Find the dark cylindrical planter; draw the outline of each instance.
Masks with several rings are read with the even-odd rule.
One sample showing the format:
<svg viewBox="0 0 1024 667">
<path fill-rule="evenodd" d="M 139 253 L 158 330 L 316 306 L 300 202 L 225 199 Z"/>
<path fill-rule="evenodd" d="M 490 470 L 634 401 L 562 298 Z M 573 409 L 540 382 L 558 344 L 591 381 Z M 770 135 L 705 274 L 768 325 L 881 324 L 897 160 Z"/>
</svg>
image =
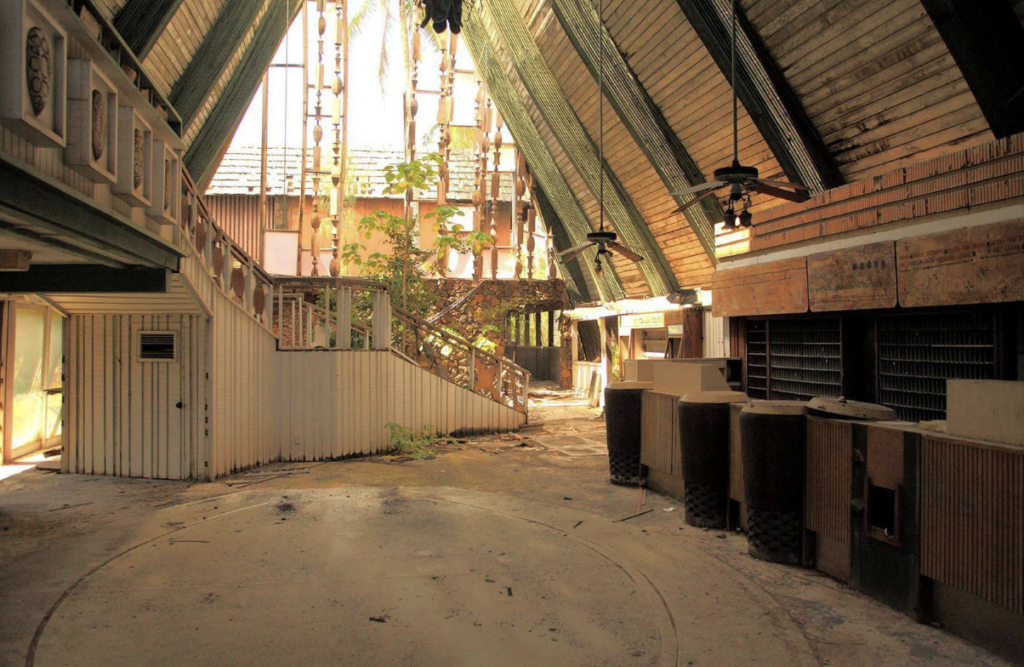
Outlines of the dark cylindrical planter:
<svg viewBox="0 0 1024 667">
<path fill-rule="evenodd" d="M 742 392 L 722 391 L 710 391 L 684 395 L 678 403 L 678 420 L 684 488 L 685 522 L 691 525 L 708 528 L 724 528 L 727 520 L 729 477 L 729 425 L 731 404 L 745 402 L 749 399 Z"/>
<path fill-rule="evenodd" d="M 643 390 L 652 388 L 653 384 L 649 382 L 618 382 L 609 384 L 605 391 L 606 436 L 609 458 L 610 481 L 615 484 L 637 486 L 641 481 L 640 461 Z"/>
<path fill-rule="evenodd" d="M 802 543 L 804 479 L 807 404 L 790 401 L 764 401 L 745 406 L 740 415 L 745 495 L 748 523 L 748 545 L 750 555 L 761 560 L 796 565 L 801 563 Z"/>
</svg>

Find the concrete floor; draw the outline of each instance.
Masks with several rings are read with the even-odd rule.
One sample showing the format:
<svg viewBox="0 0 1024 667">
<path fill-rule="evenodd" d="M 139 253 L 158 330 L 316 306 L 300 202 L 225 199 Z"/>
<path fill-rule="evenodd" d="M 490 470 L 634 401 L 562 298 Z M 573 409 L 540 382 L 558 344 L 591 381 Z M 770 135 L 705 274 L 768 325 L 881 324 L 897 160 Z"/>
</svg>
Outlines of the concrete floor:
<svg viewBox="0 0 1024 667">
<path fill-rule="evenodd" d="M 748 558 L 744 536 L 685 527 L 680 506 L 666 498 L 648 494 L 643 516 L 621 521 L 637 511 L 638 491 L 608 484 L 602 424 L 588 408 L 555 393 L 536 398 L 531 418 L 545 427 L 522 435 L 472 439 L 430 460 L 395 462 L 380 459 L 305 465 L 283 464 L 207 485 L 67 476 L 31 470 L 0 481 L 0 665 L 559 665 L 851 665 L 1003 665 L 1007 663 L 936 628 L 921 625 L 815 572 L 762 563 Z"/>
</svg>

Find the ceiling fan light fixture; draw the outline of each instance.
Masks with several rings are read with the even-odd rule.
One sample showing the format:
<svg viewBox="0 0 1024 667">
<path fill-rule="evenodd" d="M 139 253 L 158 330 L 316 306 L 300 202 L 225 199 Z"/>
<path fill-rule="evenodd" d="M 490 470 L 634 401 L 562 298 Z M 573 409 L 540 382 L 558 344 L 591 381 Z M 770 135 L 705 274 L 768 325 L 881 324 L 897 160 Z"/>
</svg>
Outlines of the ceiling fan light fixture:
<svg viewBox="0 0 1024 667">
<path fill-rule="evenodd" d="M 723 223 L 726 228 L 735 228 L 737 225 L 737 215 L 734 209 L 728 208 L 725 212 L 723 218 Z"/>
<path fill-rule="evenodd" d="M 752 225 L 752 214 L 748 210 L 744 209 L 738 216 L 739 225 L 745 228 L 750 228 Z"/>
</svg>

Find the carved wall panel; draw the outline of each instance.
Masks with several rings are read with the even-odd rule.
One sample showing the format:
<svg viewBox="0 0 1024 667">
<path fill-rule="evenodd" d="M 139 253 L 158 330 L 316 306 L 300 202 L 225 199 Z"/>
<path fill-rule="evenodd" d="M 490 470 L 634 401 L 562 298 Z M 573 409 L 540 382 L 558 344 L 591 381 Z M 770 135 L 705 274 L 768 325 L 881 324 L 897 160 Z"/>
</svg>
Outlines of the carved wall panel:
<svg viewBox="0 0 1024 667">
<path fill-rule="evenodd" d="M 67 163 L 92 181 L 113 184 L 118 181 L 118 106 L 119 96 L 116 88 L 89 60 L 71 59 L 68 63 L 69 84 L 68 89 L 68 137 L 65 158 Z"/>
<path fill-rule="evenodd" d="M 180 162 L 177 153 L 168 147 L 163 140 L 154 140 L 151 171 L 153 180 L 152 195 L 147 214 L 152 220 L 161 224 L 177 224 L 180 213 Z"/>
<path fill-rule="evenodd" d="M 45 147 L 64 147 L 66 142 L 67 118 L 67 33 L 34 0 L 3 0 L 0 4 L 0 122 L 37 145 Z"/>
<path fill-rule="evenodd" d="M 118 119 L 118 136 L 116 161 L 121 167 L 117 172 L 117 177 L 112 189 L 115 194 L 133 206 L 148 208 L 152 202 L 152 175 L 153 133 L 151 128 L 132 107 L 119 107 L 117 111 Z"/>
</svg>

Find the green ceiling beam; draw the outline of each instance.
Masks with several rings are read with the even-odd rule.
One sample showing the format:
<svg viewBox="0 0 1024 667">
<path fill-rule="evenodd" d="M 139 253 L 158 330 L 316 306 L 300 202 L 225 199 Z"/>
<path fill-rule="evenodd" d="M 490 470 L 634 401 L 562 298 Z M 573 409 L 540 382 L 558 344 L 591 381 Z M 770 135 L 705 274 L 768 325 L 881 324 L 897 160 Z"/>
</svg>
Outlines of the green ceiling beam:
<svg viewBox="0 0 1024 667">
<path fill-rule="evenodd" d="M 270 0 L 269 6 L 258 26 L 256 32 L 245 53 L 203 125 L 185 153 L 184 164 L 201 192 L 205 190 L 214 173 L 258 87 L 280 43 L 301 5 L 302 0 Z"/>
<path fill-rule="evenodd" d="M 141 61 L 145 59 L 184 0 L 129 0 L 118 13 L 113 22 L 115 28 L 135 55 Z"/>
<path fill-rule="evenodd" d="M 541 216 L 544 221 L 550 228 L 556 250 L 563 250 L 573 247 L 566 228 L 559 218 L 554 207 L 541 188 L 535 188 L 533 194 Z M 564 275 L 568 278 L 566 282 L 572 305 L 591 302 L 594 300 L 587 285 L 579 260 L 573 260 L 567 263 L 561 263 Z"/>
<path fill-rule="evenodd" d="M 182 135 L 186 134 L 189 127 L 196 118 L 218 81 L 222 73 L 231 61 L 245 36 L 256 21 L 261 10 L 270 0 L 233 0 L 227 2 L 182 74 L 174 84 L 169 99 L 182 118 Z M 280 3 L 272 3 L 264 14 L 264 18 L 276 15 L 280 21 L 280 9 L 275 13 L 270 9 Z"/>
<path fill-rule="evenodd" d="M 466 22 L 482 20 L 489 32 L 493 44 L 506 52 L 539 112 L 544 118 L 561 146 L 595 198 L 599 197 L 602 177 L 604 181 L 604 208 L 621 240 L 645 258 L 638 266 L 651 293 L 656 296 L 671 293 L 679 287 L 672 269 L 642 216 L 608 164 L 600 161 L 598 149 L 567 99 L 545 61 L 534 39 L 512 0 L 489 0 L 471 13 Z"/>
<path fill-rule="evenodd" d="M 553 228 L 556 249 L 560 251 L 584 243 L 591 227 L 582 208 L 544 143 L 507 71 L 496 55 L 496 50 L 489 40 L 484 26 L 476 17 L 479 12 L 473 11 L 463 25 L 463 35 L 472 54 L 477 70 L 487 83 L 490 94 L 514 138 L 518 149 L 522 152 L 538 180 L 555 215 L 549 220 L 542 207 L 541 213 Z M 603 301 L 611 301 L 624 297 L 625 293 L 611 265 L 599 276 L 594 273 L 594 250 L 588 250 L 566 265 L 585 303 L 597 298 Z"/>
<path fill-rule="evenodd" d="M 815 193 L 843 185 L 844 179 L 835 161 L 793 90 L 741 10 L 737 9 L 736 69 L 736 94 L 778 162 L 789 179 L 803 184 Z M 679 6 L 696 33 L 726 78 L 731 78 L 732 60 L 732 23 L 731 0 L 676 0 Z"/>
<path fill-rule="evenodd" d="M 599 15 L 589 0 L 548 0 L 569 40 L 596 81 L 599 77 L 603 48 L 603 92 L 620 119 L 671 193 L 706 181 L 697 164 L 688 153 L 661 111 L 638 81 L 632 70 L 621 54 L 609 32 L 602 23 L 600 41 L 595 30 Z M 722 219 L 723 212 L 717 199 L 707 198 L 685 212 L 691 228 L 703 247 L 712 265 L 716 264 L 714 224 Z M 691 197 L 677 197 L 678 203 L 683 206 Z"/>
</svg>

